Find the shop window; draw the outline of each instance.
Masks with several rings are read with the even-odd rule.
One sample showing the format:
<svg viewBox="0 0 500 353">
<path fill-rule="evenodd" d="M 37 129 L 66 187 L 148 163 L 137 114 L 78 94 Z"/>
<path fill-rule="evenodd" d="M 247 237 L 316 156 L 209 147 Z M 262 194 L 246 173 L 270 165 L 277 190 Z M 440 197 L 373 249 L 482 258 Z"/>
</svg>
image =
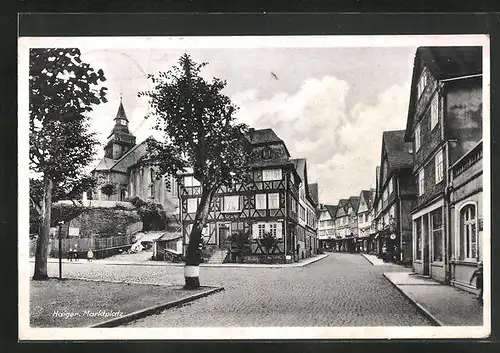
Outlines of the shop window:
<svg viewBox="0 0 500 353">
<path fill-rule="evenodd" d="M 422 245 L 423 240 L 422 233 L 422 218 L 419 218 L 414 221 L 415 232 L 416 246 L 416 253 L 415 255 L 417 260 L 422 260 Z"/>
<path fill-rule="evenodd" d="M 461 252 L 460 257 L 462 259 L 476 260 L 477 256 L 477 240 L 476 223 L 477 219 L 476 206 L 472 204 L 464 206 L 460 211 L 460 248 Z"/>
<path fill-rule="evenodd" d="M 432 240 L 433 238 L 433 261 L 438 262 L 443 262 L 443 227 L 442 210 L 443 209 L 439 208 L 431 212 Z"/>
</svg>

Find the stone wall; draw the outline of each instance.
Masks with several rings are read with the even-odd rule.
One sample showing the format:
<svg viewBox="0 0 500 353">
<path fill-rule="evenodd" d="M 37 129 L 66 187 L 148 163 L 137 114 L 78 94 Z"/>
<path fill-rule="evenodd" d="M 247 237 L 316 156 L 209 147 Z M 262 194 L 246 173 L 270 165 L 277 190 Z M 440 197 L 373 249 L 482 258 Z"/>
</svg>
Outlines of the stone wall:
<svg viewBox="0 0 500 353">
<path fill-rule="evenodd" d="M 110 235 L 118 235 L 118 232 L 125 236 L 133 227 L 132 226 L 142 221 L 135 210 L 127 210 L 104 208 L 93 208 L 87 210 L 72 220 L 66 225 L 72 228 L 79 228 L 79 237 L 88 237 L 99 234 L 106 233 Z"/>
</svg>

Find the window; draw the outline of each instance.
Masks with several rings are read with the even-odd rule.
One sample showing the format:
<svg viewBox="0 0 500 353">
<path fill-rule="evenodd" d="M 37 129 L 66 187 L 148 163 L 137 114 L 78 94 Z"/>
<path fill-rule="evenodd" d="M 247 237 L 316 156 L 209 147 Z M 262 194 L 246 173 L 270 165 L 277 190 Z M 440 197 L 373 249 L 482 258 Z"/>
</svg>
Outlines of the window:
<svg viewBox="0 0 500 353">
<path fill-rule="evenodd" d="M 278 209 L 279 207 L 279 195 L 278 193 L 274 193 L 272 194 L 268 194 L 269 202 L 269 209 Z"/>
<path fill-rule="evenodd" d="M 420 132 L 420 123 L 417 123 L 414 134 L 415 138 L 415 151 L 418 151 L 420 148 L 421 139 Z"/>
<path fill-rule="evenodd" d="M 475 260 L 477 257 L 477 250 L 476 215 L 476 205 L 469 204 L 461 209 L 460 214 L 460 259 L 464 259 Z"/>
<path fill-rule="evenodd" d="M 415 248 L 416 253 L 415 255 L 417 260 L 421 260 L 422 258 L 422 237 L 422 218 L 419 218 L 414 221 L 416 241 L 416 250 Z"/>
<path fill-rule="evenodd" d="M 304 206 L 300 205 L 300 212 L 299 216 L 301 220 L 305 220 L 305 210 Z"/>
<path fill-rule="evenodd" d="M 424 188 L 424 184 L 425 180 L 424 179 L 424 168 L 423 168 L 419 171 L 418 176 L 418 182 L 419 196 L 423 195 L 425 191 Z"/>
<path fill-rule="evenodd" d="M 191 198 L 187 200 L 187 212 L 190 213 L 195 213 L 197 209 L 198 203 L 198 199 L 196 198 Z"/>
<path fill-rule="evenodd" d="M 387 201 L 388 197 L 388 191 L 386 188 L 383 193 L 383 201 Z"/>
<path fill-rule="evenodd" d="M 388 186 L 388 191 L 389 195 L 392 194 L 393 190 L 393 181 L 392 177 L 389 181 Z"/>
<path fill-rule="evenodd" d="M 265 224 L 258 224 L 258 236 L 261 237 L 265 234 L 266 229 L 265 228 Z"/>
<path fill-rule="evenodd" d="M 263 173 L 262 178 L 263 176 L 263 181 L 281 180 L 282 178 L 282 170 L 280 169 L 266 169 L 262 171 Z"/>
<path fill-rule="evenodd" d="M 239 201 L 239 197 L 240 196 L 237 195 L 233 196 L 224 196 L 223 201 L 223 211 L 226 212 L 233 212 L 238 211 L 240 210 Z"/>
<path fill-rule="evenodd" d="M 188 176 L 184 177 L 184 185 L 185 187 L 189 187 L 200 186 L 200 182 L 192 176 Z"/>
<path fill-rule="evenodd" d="M 436 155 L 434 159 L 435 161 L 435 180 L 436 184 L 440 182 L 443 178 L 443 150 L 440 150 Z"/>
<path fill-rule="evenodd" d="M 431 131 L 437 124 L 439 119 L 438 108 L 438 101 L 437 94 L 436 94 L 431 103 L 431 111 L 430 115 L 431 127 Z"/>
<path fill-rule="evenodd" d="M 433 238 L 433 261 L 439 262 L 443 262 L 443 231 L 442 212 L 441 207 L 431 212 L 432 240 Z"/>
<path fill-rule="evenodd" d="M 253 225 L 253 229 L 252 236 L 255 239 L 264 236 L 264 235 L 267 231 L 277 238 L 280 239 L 282 238 L 282 224 L 278 222 L 276 223 L 257 223 Z"/>
<path fill-rule="evenodd" d="M 267 209 L 267 195 L 265 194 L 256 194 L 255 197 L 255 206 L 257 210 Z"/>
<path fill-rule="evenodd" d="M 291 199 L 291 211 L 295 213 L 297 212 L 297 203 L 292 197 Z"/>
<path fill-rule="evenodd" d="M 427 84 L 427 77 L 424 70 L 422 73 L 419 80 L 417 88 L 417 100 L 421 95 L 425 89 Z"/>
<path fill-rule="evenodd" d="M 273 224 L 269 224 L 269 230 L 272 236 L 273 235 L 275 238 L 277 235 L 277 224 L 275 223 Z"/>
<path fill-rule="evenodd" d="M 264 148 L 262 152 L 262 158 L 265 159 L 270 159 L 271 157 L 271 152 L 270 148 Z"/>
</svg>

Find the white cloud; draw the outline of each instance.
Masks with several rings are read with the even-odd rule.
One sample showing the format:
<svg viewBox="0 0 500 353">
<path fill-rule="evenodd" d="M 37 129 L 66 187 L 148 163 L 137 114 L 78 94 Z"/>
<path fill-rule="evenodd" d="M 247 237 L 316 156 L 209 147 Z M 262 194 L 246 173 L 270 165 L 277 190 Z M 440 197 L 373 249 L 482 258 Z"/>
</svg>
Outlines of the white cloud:
<svg viewBox="0 0 500 353">
<path fill-rule="evenodd" d="M 296 93 L 292 94 L 279 93 L 268 99 L 257 100 L 258 93 L 254 90 L 235 94 L 232 98 L 239 107 L 238 116 L 240 120 L 256 128 L 272 128 L 285 142 L 293 157 L 307 158 L 309 182 L 319 182 L 320 201 L 324 203 L 336 203 L 338 199 L 356 195 L 363 189 L 367 189 L 375 184 L 375 166 L 379 163 L 382 131 L 404 129 L 405 125 L 409 86 L 394 85 L 378 96 L 375 104 L 358 103 L 348 111 L 346 104 L 346 99 L 349 93 L 349 87 L 346 82 L 330 76 L 326 76 L 321 79 L 307 79 Z"/>
</svg>

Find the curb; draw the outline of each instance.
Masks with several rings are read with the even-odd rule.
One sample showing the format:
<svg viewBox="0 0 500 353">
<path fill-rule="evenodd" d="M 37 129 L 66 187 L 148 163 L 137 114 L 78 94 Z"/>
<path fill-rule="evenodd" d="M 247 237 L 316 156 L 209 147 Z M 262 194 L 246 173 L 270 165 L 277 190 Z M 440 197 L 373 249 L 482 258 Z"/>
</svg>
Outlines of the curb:
<svg viewBox="0 0 500 353">
<path fill-rule="evenodd" d="M 425 316 L 434 326 L 446 326 L 426 309 L 421 305 L 415 301 L 407 294 L 397 285 L 388 278 L 385 272 L 383 275 L 403 296 L 407 298 L 409 302 L 415 306 L 419 312 Z"/>
<path fill-rule="evenodd" d="M 89 328 L 106 328 L 115 327 L 150 315 L 154 313 L 158 312 L 193 301 L 224 290 L 224 287 L 216 287 L 209 290 L 176 300 L 144 309 L 136 311 L 120 317 L 104 321 L 93 325 Z"/>
<path fill-rule="evenodd" d="M 323 259 L 327 257 L 327 254 L 323 254 L 306 263 L 290 264 L 273 264 L 269 265 L 265 264 L 237 264 L 235 263 L 217 264 L 202 263 L 198 266 L 202 267 L 223 268 L 291 268 L 304 267 Z M 160 261 L 152 263 L 144 262 L 146 263 L 136 262 L 99 262 L 95 261 L 89 263 L 107 266 L 125 266 L 123 265 L 132 266 L 148 266 L 152 267 L 159 266 L 166 266 L 165 262 Z M 171 267 L 182 267 L 186 264 L 182 263 L 168 263 L 167 265 Z M 64 262 L 63 260 L 63 264 L 67 263 L 74 264 L 90 264 L 84 261 L 74 262 Z M 48 261 L 50 262 L 57 263 L 56 261 Z M 30 263 L 35 262 L 30 260 Z"/>
<path fill-rule="evenodd" d="M 371 264 L 371 265 L 375 266 L 373 262 L 367 257 L 366 258 L 365 254 L 361 253 L 361 254 L 365 259 L 365 260 Z"/>
</svg>

